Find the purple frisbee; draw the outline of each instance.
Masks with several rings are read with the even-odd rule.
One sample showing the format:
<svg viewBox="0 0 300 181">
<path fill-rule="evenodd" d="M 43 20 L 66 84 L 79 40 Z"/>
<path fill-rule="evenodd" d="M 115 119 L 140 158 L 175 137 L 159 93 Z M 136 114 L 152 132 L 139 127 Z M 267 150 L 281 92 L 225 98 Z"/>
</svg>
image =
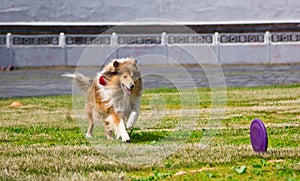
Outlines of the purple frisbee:
<svg viewBox="0 0 300 181">
<path fill-rule="evenodd" d="M 254 119 L 251 124 L 250 129 L 250 135 L 251 143 L 252 147 L 255 152 L 265 152 L 267 151 L 268 143 L 268 138 L 266 129 L 262 121 L 258 119 Z"/>
</svg>

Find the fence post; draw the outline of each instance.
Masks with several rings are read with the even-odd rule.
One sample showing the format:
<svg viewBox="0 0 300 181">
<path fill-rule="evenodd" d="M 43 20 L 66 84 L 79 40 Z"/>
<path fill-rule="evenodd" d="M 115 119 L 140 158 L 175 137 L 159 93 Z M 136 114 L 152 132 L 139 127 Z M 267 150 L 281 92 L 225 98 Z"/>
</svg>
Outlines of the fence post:
<svg viewBox="0 0 300 181">
<path fill-rule="evenodd" d="M 163 45 L 167 45 L 168 41 L 167 40 L 167 33 L 165 32 L 163 32 L 161 38 L 161 44 Z"/>
<path fill-rule="evenodd" d="M 268 60 L 270 64 L 272 62 L 271 57 L 271 44 L 270 37 L 270 33 L 271 32 L 267 31 L 265 33 L 265 42 L 268 50 L 267 54 L 268 52 L 268 59 L 270 60 Z"/>
<path fill-rule="evenodd" d="M 68 66 L 68 62 L 67 51 L 65 47 L 66 42 L 65 41 L 65 36 L 64 32 L 60 32 L 59 37 L 59 47 L 63 48 L 60 50 L 63 51 L 64 62 L 65 66 Z"/>
<path fill-rule="evenodd" d="M 11 33 L 7 33 L 6 38 L 6 47 L 9 48 L 11 47 L 11 43 L 10 39 L 11 37 Z"/>
<path fill-rule="evenodd" d="M 217 56 L 216 54 L 216 56 L 219 63 L 222 63 L 220 59 L 220 46 L 219 37 L 219 33 L 217 32 L 214 33 L 214 38 L 213 42 L 216 47 Z"/>
<path fill-rule="evenodd" d="M 161 36 L 161 45 L 163 46 L 164 50 L 164 55 L 166 58 L 166 62 L 169 62 L 168 51 L 168 44 L 167 33 L 165 32 L 163 32 Z"/>
<path fill-rule="evenodd" d="M 65 47 L 65 34 L 62 32 L 60 32 L 59 37 L 59 46 L 63 48 Z"/>
<path fill-rule="evenodd" d="M 117 33 L 113 32 L 111 38 L 111 45 L 114 47 L 118 46 L 118 40 Z"/>
</svg>

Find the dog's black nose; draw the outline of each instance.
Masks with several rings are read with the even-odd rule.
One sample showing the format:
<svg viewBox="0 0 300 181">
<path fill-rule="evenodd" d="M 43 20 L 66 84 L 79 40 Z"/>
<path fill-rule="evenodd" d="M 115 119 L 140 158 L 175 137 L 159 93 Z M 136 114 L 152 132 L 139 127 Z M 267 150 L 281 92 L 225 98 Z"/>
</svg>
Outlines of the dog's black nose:
<svg viewBox="0 0 300 181">
<path fill-rule="evenodd" d="M 133 89 L 134 88 L 134 84 L 130 84 L 130 89 Z"/>
</svg>

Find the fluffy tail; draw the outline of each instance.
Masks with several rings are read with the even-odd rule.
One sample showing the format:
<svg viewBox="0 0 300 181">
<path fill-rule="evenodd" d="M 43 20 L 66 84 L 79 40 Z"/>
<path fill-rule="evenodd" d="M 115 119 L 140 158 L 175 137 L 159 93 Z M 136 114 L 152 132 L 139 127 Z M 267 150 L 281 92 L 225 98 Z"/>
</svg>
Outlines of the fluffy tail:
<svg viewBox="0 0 300 181">
<path fill-rule="evenodd" d="M 91 85 L 92 81 L 89 77 L 85 76 L 84 75 L 80 73 L 76 73 L 72 74 L 73 73 L 68 73 L 61 76 L 71 78 L 73 78 L 74 83 L 75 81 L 76 86 L 77 86 L 85 93 L 87 93 L 89 88 Z"/>
</svg>

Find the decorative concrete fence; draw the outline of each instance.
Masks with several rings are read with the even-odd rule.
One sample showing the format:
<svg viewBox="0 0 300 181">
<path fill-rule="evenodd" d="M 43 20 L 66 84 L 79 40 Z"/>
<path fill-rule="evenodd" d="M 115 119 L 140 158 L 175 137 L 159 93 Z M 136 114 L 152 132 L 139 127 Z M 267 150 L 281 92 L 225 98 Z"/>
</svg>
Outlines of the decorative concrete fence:
<svg viewBox="0 0 300 181">
<path fill-rule="evenodd" d="M 235 33 L 193 34 L 168 34 L 164 32 L 160 34 L 118 34 L 114 33 L 97 35 L 93 34 L 64 34 L 64 33 L 48 35 L 19 35 L 9 33 L 5 35 L 0 35 L 0 66 L 5 66 L 12 65 L 16 67 L 60 66 L 74 66 L 78 65 L 87 66 L 101 65 L 105 60 L 113 58 L 118 58 L 130 56 L 135 57 L 142 57 L 140 63 L 143 64 L 172 64 L 176 62 L 184 64 L 193 64 L 197 63 L 210 64 L 266 64 L 289 63 L 300 63 L 300 33 L 296 32 L 288 32 L 272 33 L 268 32 L 262 33 Z"/>
</svg>

